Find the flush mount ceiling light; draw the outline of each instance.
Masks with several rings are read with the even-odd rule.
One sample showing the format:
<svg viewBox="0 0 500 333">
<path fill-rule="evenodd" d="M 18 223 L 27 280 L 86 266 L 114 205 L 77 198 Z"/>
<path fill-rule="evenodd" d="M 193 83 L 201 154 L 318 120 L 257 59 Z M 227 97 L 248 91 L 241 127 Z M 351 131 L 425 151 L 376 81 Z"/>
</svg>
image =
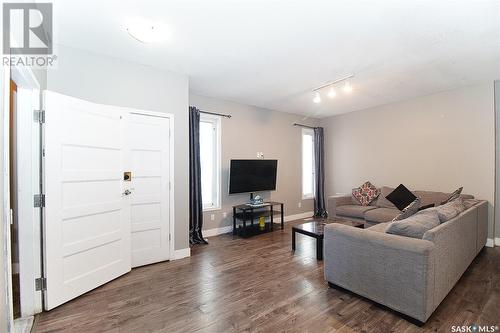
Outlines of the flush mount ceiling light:
<svg viewBox="0 0 500 333">
<path fill-rule="evenodd" d="M 342 89 L 346 94 L 350 94 L 353 90 L 350 80 L 354 77 L 354 74 L 350 74 L 343 77 L 336 79 L 325 84 L 312 90 L 314 94 L 313 102 L 317 104 L 321 102 L 321 98 L 320 91 L 326 88 L 330 88 L 327 94 L 328 98 L 334 98 L 337 94 L 334 86 L 339 83 L 344 82 L 344 86 Z"/>
<path fill-rule="evenodd" d="M 137 19 L 132 21 L 125 25 L 125 29 L 131 37 L 142 43 L 152 43 L 164 41 L 168 38 L 168 32 L 164 24 L 159 23 L 141 19 Z"/>
</svg>

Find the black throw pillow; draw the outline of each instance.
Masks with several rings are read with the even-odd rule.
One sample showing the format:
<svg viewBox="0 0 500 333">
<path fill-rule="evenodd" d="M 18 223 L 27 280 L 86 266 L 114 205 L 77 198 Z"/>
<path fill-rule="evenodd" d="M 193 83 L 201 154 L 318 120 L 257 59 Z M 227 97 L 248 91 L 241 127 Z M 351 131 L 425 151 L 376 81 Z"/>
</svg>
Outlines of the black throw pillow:
<svg viewBox="0 0 500 333">
<path fill-rule="evenodd" d="M 436 204 L 432 203 L 424 206 L 419 207 L 418 211 L 425 210 L 425 209 L 435 207 L 435 205 Z"/>
<path fill-rule="evenodd" d="M 417 197 L 409 190 L 402 184 L 400 184 L 396 189 L 386 196 L 386 199 L 390 201 L 392 203 L 400 210 L 402 210 L 415 200 Z"/>
</svg>

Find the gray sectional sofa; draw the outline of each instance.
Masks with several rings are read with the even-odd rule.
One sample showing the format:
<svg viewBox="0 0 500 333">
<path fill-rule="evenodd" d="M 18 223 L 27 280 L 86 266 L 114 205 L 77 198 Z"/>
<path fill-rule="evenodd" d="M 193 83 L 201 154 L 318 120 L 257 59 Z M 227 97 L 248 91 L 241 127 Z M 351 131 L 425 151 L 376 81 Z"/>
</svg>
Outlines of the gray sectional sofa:
<svg viewBox="0 0 500 333">
<path fill-rule="evenodd" d="M 390 221 L 401 212 L 388 200 L 385 197 L 395 189 L 385 186 L 380 189 L 380 196 L 372 202 L 369 206 L 362 206 L 351 194 L 343 196 L 332 196 L 328 198 L 327 209 L 330 217 L 334 217 L 345 218 L 364 222 L 366 228 L 373 226 L 376 224 Z M 421 199 L 421 205 L 424 206 L 430 204 L 438 205 L 450 197 L 450 193 L 427 191 L 411 191 Z M 460 195 L 465 199 L 473 199 L 472 195 Z"/>
<path fill-rule="evenodd" d="M 385 233 L 389 222 L 383 222 L 395 214 L 394 208 L 381 207 L 376 204 L 369 210 L 352 207 L 352 203 L 346 199 L 339 199 L 334 208 L 337 216 L 356 215 L 374 226 L 364 229 L 355 228 L 339 224 L 330 224 L 325 226 L 324 239 L 324 258 L 325 278 L 331 286 L 338 286 L 370 299 L 408 316 L 423 324 L 426 321 L 456 283 L 475 257 L 486 244 L 488 224 L 488 209 L 486 201 L 479 201 L 452 219 L 426 231 L 422 239 L 412 238 Z M 441 194 L 425 193 L 422 199 L 424 203 L 428 200 L 441 200 Z M 367 213 L 380 209 L 385 209 L 368 217 Z"/>
</svg>

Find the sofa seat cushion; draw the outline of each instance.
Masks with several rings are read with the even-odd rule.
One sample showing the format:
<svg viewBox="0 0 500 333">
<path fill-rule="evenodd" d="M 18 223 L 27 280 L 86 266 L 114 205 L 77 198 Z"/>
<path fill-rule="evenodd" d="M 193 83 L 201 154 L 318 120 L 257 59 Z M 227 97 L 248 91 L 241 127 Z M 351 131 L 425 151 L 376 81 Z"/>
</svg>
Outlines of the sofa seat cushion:
<svg viewBox="0 0 500 333">
<path fill-rule="evenodd" d="M 349 205 L 348 205 L 344 205 L 336 207 L 336 214 L 342 216 L 360 218 L 364 218 L 365 212 L 376 209 L 376 207 L 374 206 Z"/>
<path fill-rule="evenodd" d="M 365 220 L 369 221 L 370 222 L 379 223 L 392 221 L 400 212 L 397 208 L 375 208 L 377 209 L 370 210 L 366 212 L 364 216 Z"/>
<path fill-rule="evenodd" d="M 368 228 L 366 229 L 368 230 L 378 232 L 385 233 L 391 222 L 385 222 L 376 224 L 375 225 Z"/>
</svg>

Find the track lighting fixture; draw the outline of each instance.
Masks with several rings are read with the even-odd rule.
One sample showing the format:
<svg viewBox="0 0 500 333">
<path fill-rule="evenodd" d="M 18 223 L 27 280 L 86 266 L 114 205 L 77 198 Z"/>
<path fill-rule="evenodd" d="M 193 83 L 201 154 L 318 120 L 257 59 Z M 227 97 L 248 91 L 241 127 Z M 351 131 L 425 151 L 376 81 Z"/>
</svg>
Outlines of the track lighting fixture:
<svg viewBox="0 0 500 333">
<path fill-rule="evenodd" d="M 314 94 L 313 103 L 317 104 L 321 103 L 322 99 L 321 98 L 320 91 L 324 89 L 329 87 L 327 95 L 330 98 L 335 98 L 337 94 L 334 85 L 341 82 L 345 82 L 342 91 L 347 94 L 350 94 L 353 90 L 350 80 L 354 77 L 354 74 L 351 74 L 329 82 L 323 85 L 312 90 Z"/>
<path fill-rule="evenodd" d="M 319 93 L 320 92 L 316 92 L 314 98 L 313 97 L 313 102 L 317 104 L 321 102 L 321 97 Z"/>
<path fill-rule="evenodd" d="M 350 93 L 352 92 L 352 87 L 349 81 L 345 81 L 345 83 L 343 89 L 344 92 L 349 94 Z"/>
<path fill-rule="evenodd" d="M 336 92 L 334 88 L 332 87 L 330 87 L 330 89 L 328 93 L 328 97 L 331 98 L 337 97 L 336 96 Z"/>
</svg>

